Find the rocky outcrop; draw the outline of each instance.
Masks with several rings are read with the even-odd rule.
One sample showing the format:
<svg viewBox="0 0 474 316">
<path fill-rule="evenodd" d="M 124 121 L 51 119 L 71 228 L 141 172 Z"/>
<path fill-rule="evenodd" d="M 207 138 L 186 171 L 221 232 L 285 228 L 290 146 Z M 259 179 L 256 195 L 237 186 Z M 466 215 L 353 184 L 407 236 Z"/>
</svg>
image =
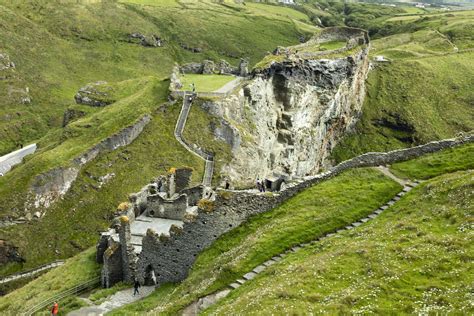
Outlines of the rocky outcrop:
<svg viewBox="0 0 474 316">
<path fill-rule="evenodd" d="M 0 240 L 0 265 L 4 265 L 10 262 L 17 262 L 21 263 L 25 261 L 20 255 L 18 251 L 18 248 L 9 244 L 5 241 L 4 240 Z"/>
<path fill-rule="evenodd" d="M 149 115 L 146 115 L 134 124 L 122 130 L 118 133 L 107 138 L 80 156 L 74 159 L 69 167 L 61 167 L 55 168 L 45 173 L 38 175 L 34 180 L 29 190 L 27 202 L 25 204 L 25 210 L 29 213 L 38 209 L 42 210 L 43 212 L 55 202 L 66 194 L 77 177 L 82 166 L 94 159 L 100 153 L 104 151 L 112 151 L 118 148 L 129 144 L 140 135 L 146 125 L 150 122 L 151 118 Z"/>
<path fill-rule="evenodd" d="M 227 61 L 223 59 L 216 63 L 211 60 L 205 60 L 200 63 L 192 62 L 194 63 L 188 63 L 183 65 L 179 68 L 179 72 L 186 74 L 227 74 L 240 75 L 241 73 L 248 74 L 248 60 L 244 59 L 240 62 L 239 67 L 234 67 L 227 62 Z"/>
<path fill-rule="evenodd" d="M 15 68 L 15 64 L 10 60 L 9 55 L 8 55 L 4 53 L 0 53 L 0 77 L 2 73 L 3 72 L 14 69 Z M 4 77 L 3 79 L 5 79 Z"/>
<path fill-rule="evenodd" d="M 64 112 L 63 119 L 62 127 L 63 127 L 67 126 L 70 122 L 74 121 L 86 115 L 86 112 L 77 109 L 69 108 Z"/>
<path fill-rule="evenodd" d="M 162 47 L 163 45 L 163 40 L 157 35 L 146 36 L 146 35 L 139 33 L 135 32 L 137 33 L 132 33 L 128 35 L 129 42 L 134 43 L 136 43 L 146 47 Z"/>
<path fill-rule="evenodd" d="M 110 87 L 106 86 L 108 82 L 102 81 L 97 82 L 89 84 L 79 89 L 76 95 L 74 96 L 76 103 L 88 105 L 96 107 L 101 107 L 106 106 L 116 101 L 111 99 L 108 91 Z"/>
<path fill-rule="evenodd" d="M 327 158 L 338 141 L 355 123 L 360 115 L 365 92 L 365 81 L 368 71 L 368 48 L 366 44 L 351 55 L 330 59 L 311 59 L 301 58 L 296 55 L 291 55 L 281 61 L 272 63 L 265 68 L 254 73 L 254 78 L 236 93 L 222 100 L 204 102 L 203 107 L 208 111 L 226 121 L 228 127 L 216 129 L 215 136 L 226 140 L 233 148 L 233 160 L 221 170 L 224 176 L 229 177 L 234 184 L 251 184 L 257 176 L 264 177 L 274 175 L 283 175 L 300 177 L 317 173 L 327 162 Z"/>
</svg>

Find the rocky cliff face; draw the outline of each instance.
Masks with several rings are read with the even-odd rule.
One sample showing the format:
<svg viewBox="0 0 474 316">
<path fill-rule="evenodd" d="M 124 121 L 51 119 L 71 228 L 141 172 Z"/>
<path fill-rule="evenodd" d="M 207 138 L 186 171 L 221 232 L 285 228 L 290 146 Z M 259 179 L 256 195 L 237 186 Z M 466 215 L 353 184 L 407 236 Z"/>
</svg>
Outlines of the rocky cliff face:
<svg viewBox="0 0 474 316">
<path fill-rule="evenodd" d="M 327 157 L 342 135 L 353 126 L 360 114 L 365 92 L 365 81 L 368 70 L 368 48 L 364 46 L 348 56 L 332 59 L 304 59 L 294 55 L 281 62 L 275 62 L 268 67 L 255 74 L 253 79 L 237 93 L 221 101 L 204 103 L 204 107 L 213 114 L 222 118 L 222 125 L 215 128 L 215 136 L 226 140 L 233 148 L 233 160 L 223 168 L 222 173 L 237 184 L 248 184 L 254 181 L 256 177 L 267 177 L 273 175 L 303 176 L 317 173 L 327 162 Z"/>
</svg>

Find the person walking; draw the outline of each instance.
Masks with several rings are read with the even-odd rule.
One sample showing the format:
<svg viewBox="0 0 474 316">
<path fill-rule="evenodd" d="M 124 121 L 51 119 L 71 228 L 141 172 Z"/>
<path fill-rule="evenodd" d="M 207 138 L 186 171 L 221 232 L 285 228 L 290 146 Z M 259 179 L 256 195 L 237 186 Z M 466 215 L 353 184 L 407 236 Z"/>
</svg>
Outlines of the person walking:
<svg viewBox="0 0 474 316">
<path fill-rule="evenodd" d="M 225 184 L 225 189 L 228 190 L 229 190 L 230 186 L 229 180 L 227 178 Z"/>
<path fill-rule="evenodd" d="M 134 297 L 137 293 L 139 296 L 139 290 L 138 290 L 141 286 L 138 280 L 135 280 L 134 285 L 134 291 L 133 295 Z"/>
<path fill-rule="evenodd" d="M 51 315 L 54 316 L 58 315 L 58 311 L 59 309 L 57 301 L 56 303 L 55 301 L 51 310 Z"/>
<path fill-rule="evenodd" d="M 257 178 L 256 182 L 257 190 L 260 192 L 262 192 L 262 188 L 261 183 L 259 178 Z"/>
</svg>

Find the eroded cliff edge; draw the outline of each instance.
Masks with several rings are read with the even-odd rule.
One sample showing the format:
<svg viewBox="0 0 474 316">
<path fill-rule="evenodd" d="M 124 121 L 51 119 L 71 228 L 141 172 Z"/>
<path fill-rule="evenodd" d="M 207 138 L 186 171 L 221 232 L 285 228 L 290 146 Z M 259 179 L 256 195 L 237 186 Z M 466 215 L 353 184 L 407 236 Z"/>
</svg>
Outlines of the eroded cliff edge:
<svg viewBox="0 0 474 316">
<path fill-rule="evenodd" d="M 202 106 L 212 114 L 221 118 L 221 125 L 214 127 L 214 134 L 231 145 L 233 152 L 233 160 L 222 168 L 221 174 L 237 185 L 248 185 L 258 177 L 280 176 L 297 177 L 315 174 L 328 163 L 327 159 L 331 151 L 343 135 L 353 127 L 360 115 L 365 93 L 365 82 L 369 67 L 368 53 L 369 41 L 365 31 L 348 28 L 334 28 L 325 30 L 304 44 L 288 48 L 278 48 L 273 54 L 266 57 L 252 73 L 252 78 L 233 94 L 223 99 L 203 102 Z M 325 42 L 335 46 L 342 42 L 343 47 L 333 50 L 321 50 Z"/>
</svg>

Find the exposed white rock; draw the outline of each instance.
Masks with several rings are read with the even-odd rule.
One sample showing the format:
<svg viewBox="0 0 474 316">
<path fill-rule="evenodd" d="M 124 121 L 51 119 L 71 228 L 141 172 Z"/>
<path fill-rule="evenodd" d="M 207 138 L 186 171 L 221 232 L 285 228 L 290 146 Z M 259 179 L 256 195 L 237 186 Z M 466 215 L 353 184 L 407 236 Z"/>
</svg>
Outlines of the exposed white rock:
<svg viewBox="0 0 474 316">
<path fill-rule="evenodd" d="M 312 60 L 304 59 L 294 59 L 279 63 L 274 63 L 254 78 L 236 94 L 222 100 L 203 103 L 204 108 L 223 119 L 226 123 L 215 129 L 216 137 L 224 139 L 232 146 L 233 160 L 223 168 L 222 173 L 230 178 L 233 183 L 250 184 L 258 177 L 262 178 L 274 174 L 300 177 L 315 174 L 326 163 L 327 157 L 344 133 L 352 127 L 359 117 L 365 93 L 365 81 L 368 70 L 368 49 L 364 48 L 354 55 L 331 60 L 327 59 Z M 227 125 L 227 132 L 223 132 L 223 125 Z"/>
</svg>

